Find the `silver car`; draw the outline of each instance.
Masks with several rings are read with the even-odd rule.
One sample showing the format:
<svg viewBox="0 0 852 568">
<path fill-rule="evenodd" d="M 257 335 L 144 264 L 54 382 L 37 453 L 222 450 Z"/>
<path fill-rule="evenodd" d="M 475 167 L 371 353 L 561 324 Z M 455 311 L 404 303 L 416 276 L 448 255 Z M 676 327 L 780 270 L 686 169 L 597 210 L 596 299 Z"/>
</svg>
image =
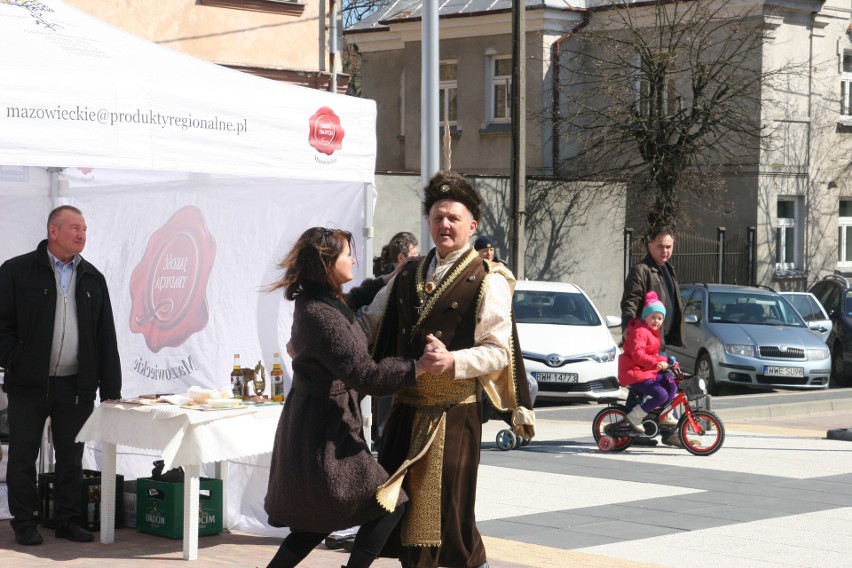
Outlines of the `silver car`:
<svg viewBox="0 0 852 568">
<path fill-rule="evenodd" d="M 709 393 L 718 394 L 723 384 L 770 388 L 827 389 L 831 370 L 831 361 L 828 347 L 808 327 L 795 309 L 778 292 L 768 289 L 717 284 L 691 284 L 679 286 L 684 312 L 683 347 L 667 346 L 667 353 L 676 356 L 684 370 L 704 378 Z"/>
<path fill-rule="evenodd" d="M 814 295 L 808 292 L 789 292 L 783 291 L 779 293 L 791 303 L 796 310 L 802 317 L 812 331 L 826 343 L 832 327 L 832 322 L 825 310 Z"/>
</svg>

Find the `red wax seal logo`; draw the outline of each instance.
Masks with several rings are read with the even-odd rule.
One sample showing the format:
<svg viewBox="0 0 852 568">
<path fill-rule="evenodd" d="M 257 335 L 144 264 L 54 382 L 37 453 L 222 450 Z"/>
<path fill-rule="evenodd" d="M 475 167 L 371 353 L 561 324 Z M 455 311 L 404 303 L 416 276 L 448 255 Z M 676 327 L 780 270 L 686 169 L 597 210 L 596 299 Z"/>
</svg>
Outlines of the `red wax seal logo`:
<svg viewBox="0 0 852 568">
<path fill-rule="evenodd" d="M 192 205 L 179 210 L 160 228 L 151 235 L 144 256 L 132 273 L 130 287 L 132 306 L 130 317 L 130 328 L 132 332 L 142 334 L 152 352 L 158 352 L 164 347 L 176 347 L 181 345 L 191 336 L 205 327 L 209 317 L 206 295 L 206 289 L 216 252 L 216 242 L 209 233 L 201 211 Z"/>
<path fill-rule="evenodd" d="M 321 107 L 310 119 L 310 123 L 309 144 L 319 152 L 329 155 L 343 147 L 341 143 L 345 133 L 341 126 L 339 117 L 328 107 Z"/>
</svg>

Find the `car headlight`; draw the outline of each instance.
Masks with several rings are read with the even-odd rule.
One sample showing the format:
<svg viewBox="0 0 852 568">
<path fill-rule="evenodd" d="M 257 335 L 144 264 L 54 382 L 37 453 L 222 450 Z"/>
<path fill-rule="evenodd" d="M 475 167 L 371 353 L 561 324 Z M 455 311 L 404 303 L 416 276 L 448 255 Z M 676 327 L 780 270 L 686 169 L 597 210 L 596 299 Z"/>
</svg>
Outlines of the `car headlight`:
<svg viewBox="0 0 852 568">
<path fill-rule="evenodd" d="M 755 357 L 755 349 L 753 345 L 731 344 L 725 344 L 725 351 L 730 354 L 735 355 L 751 357 Z"/>
<path fill-rule="evenodd" d="M 824 360 L 829 358 L 829 349 L 807 349 L 807 356 L 809 360 Z"/>
<path fill-rule="evenodd" d="M 616 352 L 616 347 L 612 347 L 612 348 L 592 354 L 591 358 L 600 363 L 610 362 L 615 360 Z"/>
</svg>

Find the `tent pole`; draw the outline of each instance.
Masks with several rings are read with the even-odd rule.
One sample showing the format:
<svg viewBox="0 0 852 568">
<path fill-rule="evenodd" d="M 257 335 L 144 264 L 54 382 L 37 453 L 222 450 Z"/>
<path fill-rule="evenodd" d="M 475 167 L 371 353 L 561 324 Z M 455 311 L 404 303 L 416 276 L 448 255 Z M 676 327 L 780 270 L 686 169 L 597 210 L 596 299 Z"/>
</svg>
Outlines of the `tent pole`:
<svg viewBox="0 0 852 568">
<path fill-rule="evenodd" d="M 374 229 L 375 185 L 366 182 L 363 187 L 364 209 L 364 219 L 363 234 L 364 240 L 361 270 L 363 279 L 372 278 L 372 269 Z"/>
<path fill-rule="evenodd" d="M 363 183 L 364 213 L 364 220 L 363 233 L 364 241 L 361 266 L 362 279 L 366 279 L 372 277 L 373 242 L 374 236 L 374 216 L 375 185 L 368 183 Z M 361 402 L 362 423 L 365 440 L 371 448 L 374 441 L 372 438 L 372 396 L 364 396 Z"/>
<path fill-rule="evenodd" d="M 64 168 L 50 167 L 47 170 L 50 176 L 49 198 L 51 203 L 51 210 L 55 208 L 59 205 L 59 199 L 60 191 L 67 190 L 68 185 L 67 180 L 62 180 L 59 178 Z"/>
</svg>

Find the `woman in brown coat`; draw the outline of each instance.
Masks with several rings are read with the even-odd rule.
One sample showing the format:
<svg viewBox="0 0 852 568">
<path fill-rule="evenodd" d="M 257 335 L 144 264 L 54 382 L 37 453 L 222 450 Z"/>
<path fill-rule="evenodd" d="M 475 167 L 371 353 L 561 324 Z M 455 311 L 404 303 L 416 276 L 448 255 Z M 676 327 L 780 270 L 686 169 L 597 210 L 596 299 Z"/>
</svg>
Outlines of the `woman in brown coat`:
<svg viewBox="0 0 852 568">
<path fill-rule="evenodd" d="M 279 266 L 284 272 L 283 279 L 272 285 L 270 289 L 283 289 L 286 299 L 296 300 L 291 335 L 293 384 L 284 406 L 275 439 L 265 509 L 273 526 L 287 526 L 291 530 L 268 567 L 294 567 L 331 532 L 360 525 L 347 568 L 368 567 L 381 550 L 389 534 L 401 518 L 407 496 L 401 492 L 393 511 L 384 509 L 376 498 L 376 489 L 388 479 L 388 474 L 374 459 L 363 436 L 359 394 L 388 395 L 415 383 L 415 375 L 422 373 L 413 359 L 387 358 L 376 364 L 370 356 L 366 337 L 353 312 L 369 301 L 385 283 L 380 279 L 369 281 L 344 296 L 341 286 L 353 278 L 352 269 L 355 262 L 351 252 L 351 233 L 317 227 L 306 230 Z"/>
</svg>

